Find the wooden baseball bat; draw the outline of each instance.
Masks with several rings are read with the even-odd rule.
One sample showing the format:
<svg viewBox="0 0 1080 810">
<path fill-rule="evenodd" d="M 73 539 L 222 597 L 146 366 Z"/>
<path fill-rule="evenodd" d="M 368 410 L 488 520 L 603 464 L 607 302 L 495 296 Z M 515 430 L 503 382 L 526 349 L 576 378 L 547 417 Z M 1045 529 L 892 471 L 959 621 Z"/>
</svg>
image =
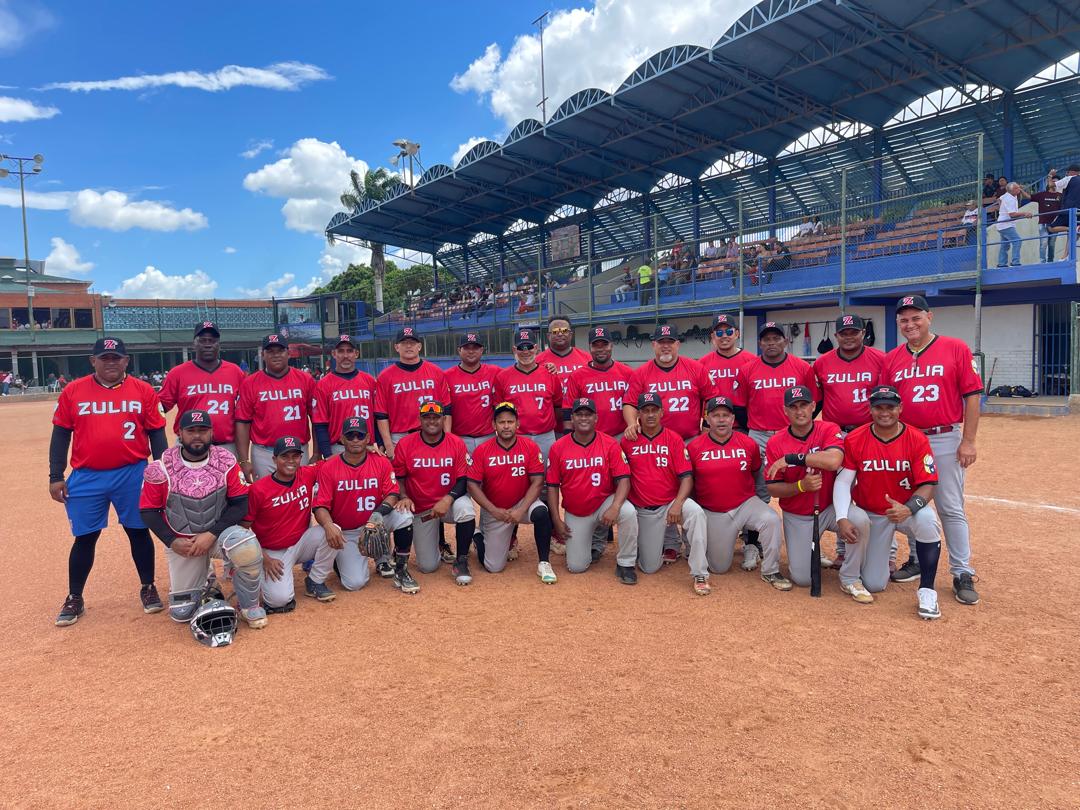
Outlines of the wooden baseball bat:
<svg viewBox="0 0 1080 810">
<path fill-rule="evenodd" d="M 985 389 L 987 395 L 992 388 L 992 381 L 996 368 L 996 364 L 999 358 L 994 357 L 992 364 L 991 370 L 986 382 Z"/>
<path fill-rule="evenodd" d="M 814 504 L 810 569 L 810 596 L 815 597 L 821 597 L 821 567 L 820 544 L 820 533 L 819 518 L 820 514 L 819 493 L 814 492 Z"/>
</svg>

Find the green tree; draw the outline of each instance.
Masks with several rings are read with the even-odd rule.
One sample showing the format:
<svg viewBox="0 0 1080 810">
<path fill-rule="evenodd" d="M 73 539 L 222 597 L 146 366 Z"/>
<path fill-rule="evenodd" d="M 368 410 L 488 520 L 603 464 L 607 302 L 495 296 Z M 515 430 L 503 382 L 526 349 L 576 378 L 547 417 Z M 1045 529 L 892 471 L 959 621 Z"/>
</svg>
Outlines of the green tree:
<svg viewBox="0 0 1080 810">
<path fill-rule="evenodd" d="M 399 181 L 383 167 L 373 170 L 369 170 L 362 177 L 356 170 L 350 171 L 350 187 L 339 196 L 342 205 L 351 210 L 370 200 L 381 201 L 387 198 L 392 187 Z M 383 243 L 368 242 L 371 252 L 371 269 L 373 273 L 373 287 L 375 308 L 384 312 L 384 281 L 387 270 Z"/>
<path fill-rule="evenodd" d="M 386 311 L 402 308 L 409 292 L 416 289 L 426 291 L 432 287 L 433 269 L 425 263 L 398 268 L 393 261 L 386 261 L 384 282 Z M 337 275 L 326 284 L 314 290 L 314 294 L 333 293 L 347 293 L 350 299 L 372 302 L 374 294 L 374 272 L 370 266 L 361 264 L 351 264 L 345 271 Z"/>
</svg>

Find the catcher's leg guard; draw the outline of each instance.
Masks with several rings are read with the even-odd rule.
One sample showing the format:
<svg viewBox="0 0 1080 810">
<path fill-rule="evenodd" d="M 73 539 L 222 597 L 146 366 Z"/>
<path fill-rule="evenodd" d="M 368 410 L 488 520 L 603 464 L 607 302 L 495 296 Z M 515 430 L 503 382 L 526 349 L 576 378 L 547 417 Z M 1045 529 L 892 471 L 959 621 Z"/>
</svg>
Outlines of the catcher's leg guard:
<svg viewBox="0 0 1080 810">
<path fill-rule="evenodd" d="M 258 607 L 263 577 L 263 561 L 262 550 L 255 535 L 250 530 L 237 526 L 233 526 L 224 530 L 218 538 L 222 554 L 234 567 L 233 584 L 239 606 L 243 608 Z"/>
</svg>

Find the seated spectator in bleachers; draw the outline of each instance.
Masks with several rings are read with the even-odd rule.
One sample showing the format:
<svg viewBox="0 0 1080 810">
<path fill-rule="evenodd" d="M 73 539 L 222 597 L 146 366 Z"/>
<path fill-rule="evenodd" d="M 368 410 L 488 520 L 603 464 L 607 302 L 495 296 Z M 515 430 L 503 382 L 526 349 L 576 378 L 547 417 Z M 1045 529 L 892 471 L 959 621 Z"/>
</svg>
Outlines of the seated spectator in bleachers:
<svg viewBox="0 0 1080 810">
<path fill-rule="evenodd" d="M 1057 180 L 1055 184 L 1055 189 L 1062 194 L 1061 211 L 1057 216 L 1049 229 L 1054 233 L 1063 233 L 1068 231 L 1070 226 L 1070 209 L 1080 209 L 1080 164 L 1071 164 L 1066 171 L 1066 176 Z"/>
<path fill-rule="evenodd" d="M 796 238 L 804 238 L 813 234 L 814 230 L 814 224 L 810 217 L 806 215 L 803 219 L 797 231 Z"/>
<path fill-rule="evenodd" d="M 997 181 L 992 173 L 987 173 L 984 179 L 982 195 L 984 205 L 989 203 L 996 199 Z"/>
<path fill-rule="evenodd" d="M 671 281 L 672 275 L 676 272 L 672 262 L 670 259 L 661 263 L 661 266 L 657 272 L 657 278 L 658 282 L 661 287 Z"/>
<path fill-rule="evenodd" d="M 1031 200 L 1039 205 L 1039 253 L 1041 262 L 1053 262 L 1055 242 L 1058 235 L 1050 230 L 1056 216 L 1055 212 L 1061 208 L 1063 196 L 1056 188 L 1058 178 L 1056 169 L 1050 169 L 1046 181 L 1045 189 L 1031 195 Z"/>
<path fill-rule="evenodd" d="M 629 294 L 635 289 L 635 282 L 628 272 L 622 277 L 622 282 L 614 290 L 614 295 L 616 303 L 625 303 Z"/>
<path fill-rule="evenodd" d="M 773 273 L 785 271 L 790 268 L 792 259 L 788 248 L 784 243 L 777 240 L 773 240 L 770 252 L 771 257 L 766 265 L 764 280 L 765 284 L 771 283 Z"/>
<path fill-rule="evenodd" d="M 813 226 L 813 234 L 816 236 L 825 235 L 825 228 L 824 224 L 821 220 L 820 216 L 816 215 L 812 218 Z"/>
<path fill-rule="evenodd" d="M 997 186 L 994 194 L 995 198 L 999 198 L 1008 192 L 1008 188 L 1009 182 L 1005 176 L 999 176 L 997 182 Z"/>
<path fill-rule="evenodd" d="M 1007 266 L 1019 266 L 1021 262 L 1020 254 L 1022 242 L 1013 222 L 1018 219 L 1031 218 L 1031 213 L 1019 211 L 1020 199 L 1024 193 L 1019 183 L 1012 182 L 1007 184 L 1005 193 L 998 199 L 997 209 L 998 213 L 996 226 L 1000 240 L 998 258 L 996 268 L 1003 268 Z M 1012 261 L 1009 263 L 1009 256 L 1010 246 L 1012 250 Z"/>
<path fill-rule="evenodd" d="M 969 200 L 961 221 L 965 228 L 966 234 L 966 244 L 974 244 L 977 234 L 977 228 L 979 216 L 979 209 L 974 200 Z"/>
<path fill-rule="evenodd" d="M 703 253 L 703 258 L 707 260 L 717 259 L 719 255 L 719 251 L 716 245 L 715 241 L 711 241 L 705 246 Z"/>
</svg>

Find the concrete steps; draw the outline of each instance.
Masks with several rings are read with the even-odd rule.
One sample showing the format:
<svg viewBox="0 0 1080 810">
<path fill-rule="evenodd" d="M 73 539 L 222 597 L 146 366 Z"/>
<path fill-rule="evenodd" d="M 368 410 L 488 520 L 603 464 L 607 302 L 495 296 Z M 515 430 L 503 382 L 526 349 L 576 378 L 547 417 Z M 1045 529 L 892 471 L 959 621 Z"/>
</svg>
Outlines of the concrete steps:
<svg viewBox="0 0 1080 810">
<path fill-rule="evenodd" d="M 1021 416 L 1034 416 L 1041 417 L 1064 416 L 1070 413 L 1068 397 L 1001 398 L 997 397 L 989 397 L 984 401 L 982 414 L 995 414 Z"/>
</svg>

